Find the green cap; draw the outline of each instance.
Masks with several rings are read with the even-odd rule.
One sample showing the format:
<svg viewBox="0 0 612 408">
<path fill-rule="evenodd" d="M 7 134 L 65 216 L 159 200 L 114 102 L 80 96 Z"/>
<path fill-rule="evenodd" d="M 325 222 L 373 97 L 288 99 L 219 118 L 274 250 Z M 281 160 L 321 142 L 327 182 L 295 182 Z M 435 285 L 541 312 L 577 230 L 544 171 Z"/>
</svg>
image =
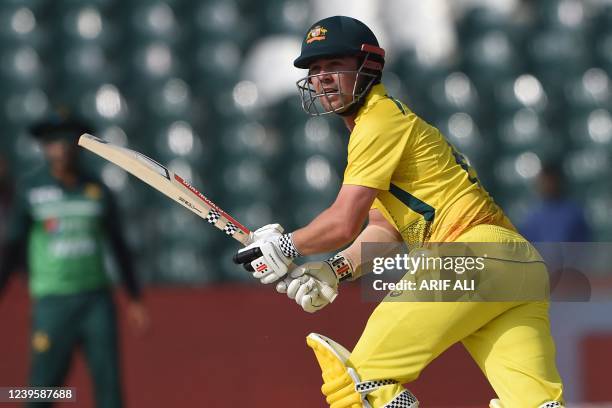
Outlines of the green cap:
<svg viewBox="0 0 612 408">
<path fill-rule="evenodd" d="M 312 25 L 306 34 L 302 44 L 300 56 L 294 62 L 294 67 L 307 69 L 312 61 L 320 58 L 351 55 L 360 56 L 368 54 L 375 55 L 380 62 L 384 63 L 384 51 L 380 46 L 374 34 L 365 24 L 358 20 L 347 16 L 332 16 L 319 21 Z"/>
</svg>

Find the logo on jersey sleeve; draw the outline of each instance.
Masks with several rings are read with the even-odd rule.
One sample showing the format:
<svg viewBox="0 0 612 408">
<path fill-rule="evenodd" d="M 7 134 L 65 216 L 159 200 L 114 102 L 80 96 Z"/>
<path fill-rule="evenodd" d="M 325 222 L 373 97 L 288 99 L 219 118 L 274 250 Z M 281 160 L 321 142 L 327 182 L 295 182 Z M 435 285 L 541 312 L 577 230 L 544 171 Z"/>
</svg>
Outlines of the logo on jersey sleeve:
<svg viewBox="0 0 612 408">
<path fill-rule="evenodd" d="M 326 39 L 326 34 L 328 30 L 323 27 L 319 26 L 316 26 L 310 30 L 307 35 L 306 39 L 306 43 L 310 44 L 311 43 L 315 41 L 321 41 Z"/>
<path fill-rule="evenodd" d="M 48 351 L 51 346 L 51 342 L 49 336 L 46 332 L 38 330 L 34 333 L 31 340 L 32 347 L 36 352 L 41 353 Z"/>
</svg>

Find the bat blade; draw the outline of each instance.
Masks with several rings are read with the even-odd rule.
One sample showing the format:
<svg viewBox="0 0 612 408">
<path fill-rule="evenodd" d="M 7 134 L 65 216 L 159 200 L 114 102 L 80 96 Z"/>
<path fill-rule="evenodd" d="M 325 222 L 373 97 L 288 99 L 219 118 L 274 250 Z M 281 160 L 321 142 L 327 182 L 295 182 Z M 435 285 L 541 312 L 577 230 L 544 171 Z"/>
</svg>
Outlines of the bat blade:
<svg viewBox="0 0 612 408">
<path fill-rule="evenodd" d="M 251 231 L 228 214 L 180 176 L 176 174 L 154 160 L 134 150 L 114 145 L 89 134 L 83 134 L 79 139 L 78 144 L 93 153 L 113 163 L 188 209 L 244 245 L 249 245 L 251 237 Z"/>
<path fill-rule="evenodd" d="M 134 150 L 114 145 L 87 133 L 80 135 L 78 144 L 84 148 L 118 166 L 196 214 L 244 245 L 249 245 L 252 240 L 252 232 L 242 224 L 237 221 L 181 177 L 147 156 Z M 328 285 L 323 285 L 319 288 L 324 297 L 332 302 L 337 294 Z"/>
</svg>

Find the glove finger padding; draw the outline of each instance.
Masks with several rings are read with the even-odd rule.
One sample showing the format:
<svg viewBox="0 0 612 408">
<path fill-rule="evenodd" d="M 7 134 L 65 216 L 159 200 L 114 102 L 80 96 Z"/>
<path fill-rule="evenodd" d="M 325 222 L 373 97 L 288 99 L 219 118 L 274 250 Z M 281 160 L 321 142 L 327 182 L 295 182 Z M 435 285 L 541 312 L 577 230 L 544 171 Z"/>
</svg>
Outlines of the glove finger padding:
<svg viewBox="0 0 612 408">
<path fill-rule="evenodd" d="M 297 294 L 299 290 L 302 286 L 304 284 L 310 279 L 308 276 L 302 276 L 291 280 L 287 289 L 287 296 L 292 299 L 296 299 Z"/>
<path fill-rule="evenodd" d="M 309 268 L 307 267 L 311 264 L 307 263 L 306 264 L 299 266 L 288 273 L 291 278 L 298 278 L 304 275 L 308 272 Z"/>
<path fill-rule="evenodd" d="M 276 282 L 279 278 L 276 274 L 272 273 L 260 279 L 260 282 L 263 284 L 268 284 Z"/>
<path fill-rule="evenodd" d="M 300 304 L 303 310 L 309 313 L 313 313 L 321 309 L 326 306 L 329 302 L 323 298 L 321 296 L 318 289 L 314 288 L 310 293 L 302 297 Z"/>
<path fill-rule="evenodd" d="M 278 293 L 285 294 L 288 292 L 288 288 L 290 284 L 293 280 L 290 276 L 286 276 L 286 277 L 278 282 L 276 286 L 276 290 Z"/>
<path fill-rule="evenodd" d="M 295 295 L 295 299 L 297 303 L 301 305 L 302 298 L 311 292 L 316 286 L 316 281 L 312 278 L 304 276 L 303 278 L 308 278 L 305 282 L 301 284 L 297 291 Z"/>
<path fill-rule="evenodd" d="M 292 299 L 305 311 L 309 313 L 313 313 L 328 305 L 330 302 L 326 297 L 322 296 L 319 286 L 321 283 L 314 278 L 307 275 L 305 275 L 292 280 L 289 284 L 287 291 L 287 296 Z"/>
</svg>

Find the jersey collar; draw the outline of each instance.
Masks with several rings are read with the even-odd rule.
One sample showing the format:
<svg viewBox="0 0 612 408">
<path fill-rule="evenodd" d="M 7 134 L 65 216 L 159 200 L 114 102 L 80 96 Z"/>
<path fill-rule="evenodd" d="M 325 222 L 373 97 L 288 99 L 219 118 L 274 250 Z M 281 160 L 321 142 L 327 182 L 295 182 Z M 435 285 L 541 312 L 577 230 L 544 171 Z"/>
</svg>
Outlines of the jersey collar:
<svg viewBox="0 0 612 408">
<path fill-rule="evenodd" d="M 387 93 L 385 88 L 383 84 L 379 82 L 379 84 L 374 85 L 368 94 L 365 103 L 359 111 L 355 120 L 356 125 L 361 117 L 367 113 L 378 101 L 387 97 Z"/>
</svg>

